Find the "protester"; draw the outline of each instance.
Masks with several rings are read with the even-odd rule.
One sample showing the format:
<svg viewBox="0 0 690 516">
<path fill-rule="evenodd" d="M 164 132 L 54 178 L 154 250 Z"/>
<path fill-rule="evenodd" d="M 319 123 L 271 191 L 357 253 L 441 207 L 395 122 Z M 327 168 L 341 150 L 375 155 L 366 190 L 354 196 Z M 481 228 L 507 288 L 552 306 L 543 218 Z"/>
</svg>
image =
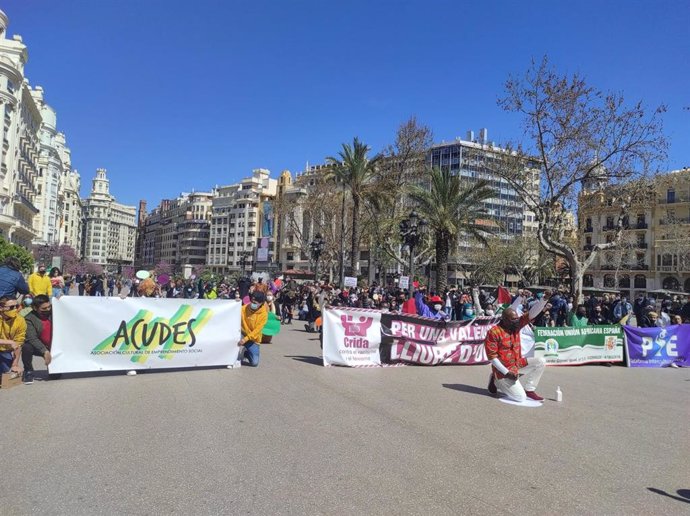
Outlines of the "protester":
<svg viewBox="0 0 690 516">
<path fill-rule="evenodd" d="M 28 385 L 33 383 L 34 376 L 33 361 L 33 356 L 41 356 L 44 360 L 47 367 L 52 359 L 50 351 L 51 347 L 53 330 L 52 323 L 52 310 L 50 298 L 43 295 L 39 295 L 34 298 L 32 305 L 32 312 L 26 316 L 26 337 L 21 352 L 24 371 L 24 383 Z M 50 375 L 54 380 L 58 375 Z"/>
<path fill-rule="evenodd" d="M 565 324 L 567 312 L 567 302 L 557 290 L 548 302 L 551 304 L 550 314 L 551 318 L 555 323 L 556 326 L 564 326 Z"/>
<path fill-rule="evenodd" d="M 424 296 L 422 292 L 418 291 L 414 296 L 417 315 L 440 320 L 449 320 L 449 315 L 443 309 L 443 300 L 438 296 L 432 296 L 429 300 L 429 304 L 424 302 Z"/>
<path fill-rule="evenodd" d="M 615 323 L 619 323 L 631 315 L 632 311 L 632 305 L 628 302 L 626 297 L 621 297 L 620 301 L 614 306 L 613 311 L 613 319 Z"/>
<path fill-rule="evenodd" d="M 29 277 L 28 282 L 29 289 L 32 295 L 35 296 L 43 294 L 50 297 L 52 293 L 52 284 L 50 278 L 46 274 L 46 269 L 45 265 L 41 264 L 38 267 L 37 272 L 32 273 Z"/>
<path fill-rule="evenodd" d="M 152 276 L 149 276 L 140 282 L 137 290 L 140 297 L 156 297 L 157 286 Z"/>
<path fill-rule="evenodd" d="M 294 295 L 289 289 L 284 288 L 280 292 L 279 296 L 281 305 L 281 324 L 292 324 L 293 313 Z"/>
<path fill-rule="evenodd" d="M 0 297 L 16 298 L 18 294 L 25 295 L 29 293 L 29 287 L 20 271 L 21 267 L 21 263 L 18 258 L 11 256 L 6 259 L 4 263 L 0 268 Z"/>
<path fill-rule="evenodd" d="M 6 349 L 11 347 L 13 351 L 12 355 L 11 372 L 20 373 L 19 365 L 20 349 L 25 340 L 26 332 L 26 324 L 25 320 L 18 312 L 19 302 L 14 298 L 2 297 L 0 300 L 0 345 Z M 7 357 L 3 358 L 6 364 Z"/>
<path fill-rule="evenodd" d="M 540 401 L 544 399 L 535 392 L 544 369 L 545 363 L 544 359 L 536 357 L 523 358 L 521 349 L 520 330 L 539 314 L 546 307 L 546 296 L 520 318 L 514 308 L 508 308 L 504 310 L 499 324 L 490 329 L 485 339 L 485 349 L 492 368 L 488 389 L 491 394 L 495 394 L 499 391 L 515 401 L 521 402 L 529 398 L 536 401 Z M 519 374 L 524 374 L 523 378 L 524 386 L 518 381 Z"/>
<path fill-rule="evenodd" d="M 51 284 L 52 290 L 52 296 L 58 298 L 62 296 L 65 283 L 64 279 L 59 268 L 57 267 L 53 267 L 50 272 L 49 276 Z"/>
<path fill-rule="evenodd" d="M 265 294 L 262 292 L 253 292 L 251 296 L 251 302 L 241 308 L 241 327 L 242 337 L 237 346 L 243 346 L 244 356 L 243 363 L 250 366 L 255 367 L 259 366 L 260 352 L 260 344 L 262 340 L 263 329 L 267 322 L 268 318 L 268 311 L 265 301 Z"/>
<path fill-rule="evenodd" d="M 594 308 L 593 315 L 589 319 L 589 325 L 605 325 L 609 323 L 603 315 L 603 310 L 601 305 L 596 305 Z"/>
<path fill-rule="evenodd" d="M 72 276 L 70 275 L 64 275 L 64 280 L 63 295 L 69 295 L 70 290 L 72 285 L 74 281 Z"/>
<path fill-rule="evenodd" d="M 655 327 L 658 316 L 657 312 L 655 312 L 652 306 L 646 305 L 643 309 L 640 316 L 637 320 L 637 325 L 644 328 L 647 327 Z"/>
<path fill-rule="evenodd" d="M 576 312 L 571 312 L 569 326 L 576 327 L 586 327 L 589 323 L 587 315 L 587 307 L 583 304 L 578 306 Z"/>
<path fill-rule="evenodd" d="M 77 284 L 78 290 L 78 294 L 79 296 L 83 296 L 85 292 L 86 276 L 86 275 L 82 273 L 78 273 L 75 277 L 75 283 Z"/>
</svg>

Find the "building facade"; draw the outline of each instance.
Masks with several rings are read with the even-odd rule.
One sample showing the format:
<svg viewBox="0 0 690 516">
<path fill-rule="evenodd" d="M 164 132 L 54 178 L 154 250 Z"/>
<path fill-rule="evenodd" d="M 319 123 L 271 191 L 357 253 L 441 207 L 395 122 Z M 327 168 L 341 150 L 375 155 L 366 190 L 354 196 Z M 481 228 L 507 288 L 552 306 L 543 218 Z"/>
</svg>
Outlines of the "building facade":
<svg viewBox="0 0 690 516">
<path fill-rule="evenodd" d="M 61 227 L 63 223 L 64 194 L 62 181 L 71 170 L 71 154 L 66 142 L 64 134 L 57 131 L 57 116 L 55 110 L 45 102 L 43 88 L 37 87 L 32 90 L 32 94 L 41 114 L 42 122 L 39 133 L 40 151 L 38 166 L 39 170 L 37 181 L 37 193 L 35 199 L 35 205 L 38 211 L 34 219 L 34 226 L 36 233 L 34 244 L 45 245 L 65 243 L 60 239 Z"/>
<path fill-rule="evenodd" d="M 583 278 L 584 287 L 605 288 L 619 291 L 630 298 L 657 289 L 690 293 L 690 168 L 655 176 L 650 190 L 634 202 L 623 220 L 623 235 L 620 247 L 599 253 Z M 584 258 L 595 244 L 609 242 L 614 238 L 620 209 L 612 206 L 610 200 L 613 190 L 604 183 L 597 185 L 590 185 L 579 198 L 579 234 L 580 248 Z"/>
<path fill-rule="evenodd" d="M 63 171 L 59 193 L 60 210 L 59 231 L 59 243 L 71 246 L 81 257 L 82 251 L 82 223 L 83 209 L 80 191 L 81 185 L 80 176 L 77 170 L 72 170 L 68 168 Z"/>
<path fill-rule="evenodd" d="M 116 202 L 115 198 L 109 193 L 109 182 L 106 169 L 98 169 L 92 183 L 92 189 L 89 197 L 83 201 L 83 255 L 85 260 L 104 266 L 108 270 L 114 271 L 120 266 L 133 264 L 136 233 L 136 207 L 124 205 Z"/>
<path fill-rule="evenodd" d="M 519 195 L 511 185 L 497 173 L 496 168 L 501 162 L 501 157 L 507 151 L 488 141 L 488 131 L 482 128 L 479 139 L 475 138 L 474 132 L 468 131 L 466 141 L 459 138 L 451 142 L 444 142 L 432 146 L 428 156 L 430 166 L 448 170 L 471 183 L 486 179 L 496 195 L 484 201 L 484 207 L 489 218 L 496 224 L 498 237 L 507 240 L 521 236 L 536 235 L 538 224 L 534 213 L 527 209 Z M 524 164 L 531 180 L 528 188 L 537 195 L 539 190 L 540 178 L 540 169 L 537 162 Z M 474 243 L 461 240 L 460 246 L 467 248 Z"/>
<path fill-rule="evenodd" d="M 269 271 L 276 266 L 275 245 L 276 232 L 273 214 L 278 182 L 270 177 L 270 171 L 265 169 L 255 169 L 250 177 L 245 178 L 236 184 L 218 187 L 214 191 L 207 266 L 215 273 L 247 273 L 253 270 Z"/>
<path fill-rule="evenodd" d="M 37 183 L 40 151 L 39 134 L 42 118 L 28 82 L 24 75 L 24 68 L 28 58 L 28 53 L 21 37 L 16 35 L 11 39 L 7 39 L 6 33 L 8 24 L 8 17 L 0 10 L 0 189 L 0 235 L 12 242 L 29 248 L 36 235 L 34 228 L 34 218 L 39 212 L 34 203 L 37 192 Z"/>
<path fill-rule="evenodd" d="M 206 264 L 210 231 L 212 202 L 214 197 L 214 192 L 182 193 L 177 199 L 165 199 L 139 223 L 139 231 L 144 233 L 139 238 L 139 250 L 138 266 L 151 270 L 161 263 L 167 263 L 175 273 L 183 273 L 187 276 Z"/>
</svg>

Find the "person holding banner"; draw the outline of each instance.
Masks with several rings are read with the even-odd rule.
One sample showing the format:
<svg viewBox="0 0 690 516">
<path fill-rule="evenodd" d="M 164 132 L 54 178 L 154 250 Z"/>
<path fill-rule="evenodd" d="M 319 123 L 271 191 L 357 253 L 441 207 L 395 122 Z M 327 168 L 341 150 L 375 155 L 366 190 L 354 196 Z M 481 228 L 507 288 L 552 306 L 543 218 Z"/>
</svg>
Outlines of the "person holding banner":
<svg viewBox="0 0 690 516">
<path fill-rule="evenodd" d="M 0 349 L 5 352 L 0 354 L 0 362 L 3 368 L 2 373 L 8 364 L 13 372 L 19 372 L 19 359 L 21 355 L 21 347 L 25 341 L 27 324 L 25 320 L 18 312 L 19 303 L 17 299 L 4 297 L 0 298 Z"/>
<path fill-rule="evenodd" d="M 251 296 L 251 303 L 242 306 L 241 313 L 241 329 L 242 337 L 237 346 L 243 346 L 244 358 L 243 363 L 250 366 L 255 367 L 259 366 L 260 352 L 260 346 L 263 336 L 263 329 L 268 320 L 268 309 L 265 302 L 266 301 L 265 294 L 260 291 L 254 291 Z"/>
<path fill-rule="evenodd" d="M 24 368 L 23 384 L 29 385 L 33 383 L 34 368 L 33 367 L 33 356 L 41 356 L 44 360 L 47 367 L 50 363 L 52 358 L 50 352 L 52 341 L 52 309 L 50 297 L 43 295 L 39 295 L 34 298 L 32 305 L 32 311 L 25 317 L 26 325 L 26 336 L 21 351 L 22 360 Z M 54 379 L 59 375 L 50 375 Z"/>
<path fill-rule="evenodd" d="M 499 391 L 514 401 L 523 402 L 528 398 L 539 402 L 544 399 L 535 392 L 545 366 L 545 361 L 542 357 L 523 358 L 521 349 L 520 330 L 541 313 L 546 307 L 548 296 L 546 295 L 520 317 L 513 307 L 505 309 L 502 313 L 501 321 L 487 332 L 484 344 L 487 357 L 491 363 L 492 371 L 488 387 L 489 392 L 494 396 Z M 520 382 L 518 378 L 522 373 L 524 386 Z"/>
</svg>

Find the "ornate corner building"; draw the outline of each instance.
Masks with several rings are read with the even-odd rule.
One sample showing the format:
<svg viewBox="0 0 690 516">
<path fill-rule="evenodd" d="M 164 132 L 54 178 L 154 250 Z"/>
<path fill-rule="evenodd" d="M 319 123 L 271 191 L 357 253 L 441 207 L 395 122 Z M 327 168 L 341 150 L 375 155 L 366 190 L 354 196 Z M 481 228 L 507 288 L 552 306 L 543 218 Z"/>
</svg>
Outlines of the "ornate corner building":
<svg viewBox="0 0 690 516">
<path fill-rule="evenodd" d="M 690 169 L 686 168 L 655 176 L 652 180 L 652 185 L 648 192 L 633 202 L 623 220 L 623 235 L 620 247 L 599 253 L 583 278 L 584 287 L 617 290 L 631 298 L 658 289 L 690 293 Z M 597 188 L 584 191 L 580 196 L 579 211 L 579 232 L 580 249 L 585 257 L 596 244 L 609 242 L 615 237 L 619 209 L 610 201 L 615 188 L 600 184 Z"/>
</svg>

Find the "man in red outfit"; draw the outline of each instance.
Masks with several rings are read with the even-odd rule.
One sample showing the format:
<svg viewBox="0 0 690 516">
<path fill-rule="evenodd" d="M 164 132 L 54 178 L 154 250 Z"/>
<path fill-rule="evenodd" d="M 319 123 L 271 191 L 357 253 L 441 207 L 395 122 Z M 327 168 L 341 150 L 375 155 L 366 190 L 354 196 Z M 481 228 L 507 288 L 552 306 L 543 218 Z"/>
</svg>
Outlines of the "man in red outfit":
<svg viewBox="0 0 690 516">
<path fill-rule="evenodd" d="M 514 401 L 522 402 L 529 398 L 538 402 L 544 399 L 536 393 L 536 388 L 543 372 L 546 362 L 541 358 L 523 358 L 520 339 L 520 330 L 541 313 L 546 306 L 547 296 L 533 305 L 529 312 L 519 316 L 515 308 L 511 307 L 504 310 L 500 323 L 490 329 L 485 339 L 485 348 L 487 356 L 492 366 L 492 371 L 488 388 L 491 394 L 495 394 L 499 391 Z M 517 378 L 522 374 L 524 387 Z"/>
</svg>

